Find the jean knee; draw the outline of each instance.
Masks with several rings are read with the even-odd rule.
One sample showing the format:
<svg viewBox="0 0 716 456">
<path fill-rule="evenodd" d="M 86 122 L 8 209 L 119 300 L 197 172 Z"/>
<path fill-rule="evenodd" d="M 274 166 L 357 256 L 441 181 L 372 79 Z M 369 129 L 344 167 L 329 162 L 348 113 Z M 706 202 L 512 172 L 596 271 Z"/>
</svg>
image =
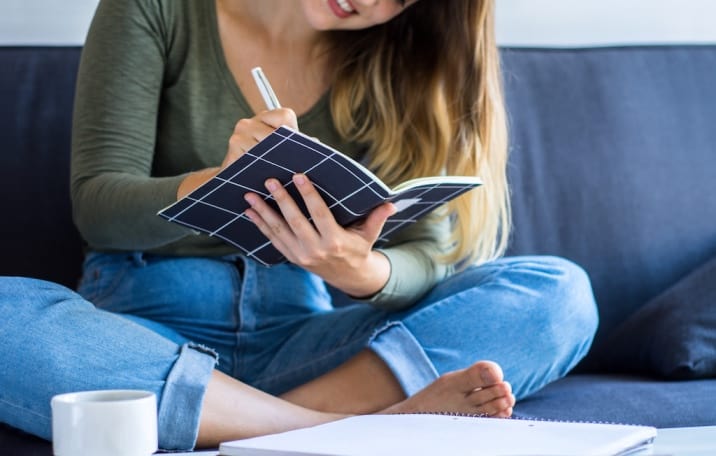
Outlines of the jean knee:
<svg viewBox="0 0 716 456">
<path fill-rule="evenodd" d="M 9 315 L 3 315 L 3 321 L 9 321 L 13 315 L 27 315 L 33 311 L 39 312 L 58 303 L 76 300 L 83 301 L 76 292 L 60 284 L 34 278 L 18 277 L 0 277 L 0 311 Z"/>
<path fill-rule="evenodd" d="M 548 273 L 553 281 L 553 288 L 548 306 L 550 311 L 544 316 L 552 320 L 548 326 L 553 329 L 556 344 L 573 345 L 576 349 L 579 357 L 583 356 L 590 346 L 598 326 L 598 313 L 590 279 L 586 271 L 576 263 L 561 257 L 545 257 L 543 260 L 544 268 L 543 272 Z"/>
</svg>

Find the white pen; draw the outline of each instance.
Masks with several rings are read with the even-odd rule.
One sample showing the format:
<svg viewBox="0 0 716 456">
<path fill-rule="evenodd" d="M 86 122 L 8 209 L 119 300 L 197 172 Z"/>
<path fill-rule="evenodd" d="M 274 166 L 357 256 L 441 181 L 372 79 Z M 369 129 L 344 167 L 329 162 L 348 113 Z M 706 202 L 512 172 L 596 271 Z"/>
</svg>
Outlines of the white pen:
<svg viewBox="0 0 716 456">
<path fill-rule="evenodd" d="M 261 94 L 268 110 L 282 108 L 268 80 L 260 67 L 256 67 L 251 70 L 252 75 Z"/>
</svg>

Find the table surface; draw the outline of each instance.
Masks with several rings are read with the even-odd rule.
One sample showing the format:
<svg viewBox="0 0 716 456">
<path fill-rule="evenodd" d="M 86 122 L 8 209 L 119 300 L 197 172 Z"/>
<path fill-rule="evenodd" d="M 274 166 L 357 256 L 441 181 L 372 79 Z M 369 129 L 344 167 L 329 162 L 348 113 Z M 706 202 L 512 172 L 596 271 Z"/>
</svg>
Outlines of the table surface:
<svg viewBox="0 0 716 456">
<path fill-rule="evenodd" d="M 657 437 L 651 453 L 638 453 L 641 454 L 650 454 L 654 456 L 712 456 L 716 455 L 716 426 L 699 427 L 669 428 L 658 429 Z M 216 456 L 220 453 L 216 451 L 202 451 L 204 452 L 184 453 L 172 453 L 171 456 L 194 456 L 198 455 L 209 456 Z"/>
<path fill-rule="evenodd" d="M 658 455 L 689 456 L 711 456 L 716 455 L 716 426 L 707 426 L 703 427 L 695 427 L 673 428 L 658 429 L 657 437 L 654 445 L 653 454 Z"/>
</svg>

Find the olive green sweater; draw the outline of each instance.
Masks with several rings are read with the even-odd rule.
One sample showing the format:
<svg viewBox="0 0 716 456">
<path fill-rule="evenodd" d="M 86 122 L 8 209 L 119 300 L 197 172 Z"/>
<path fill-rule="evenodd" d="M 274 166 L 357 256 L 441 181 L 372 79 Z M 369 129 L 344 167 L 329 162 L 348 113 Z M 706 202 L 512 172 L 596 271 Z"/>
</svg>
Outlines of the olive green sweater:
<svg viewBox="0 0 716 456">
<path fill-rule="evenodd" d="M 238 119 L 254 116 L 226 64 L 219 37 L 215 5 L 213 0 L 101 0 L 84 46 L 78 78 L 73 127 L 71 185 L 75 221 L 90 249 L 101 251 L 140 251 L 168 255 L 221 256 L 237 252 L 231 246 L 218 239 L 192 233 L 157 216 L 159 210 L 175 201 L 178 185 L 189 172 L 219 165 L 225 156 L 229 138 Z M 369 300 L 376 306 L 392 309 L 407 307 L 449 273 L 450 268 L 435 261 L 446 238 L 448 225 L 424 219 L 400 233 L 391 245 L 382 250 L 391 262 L 391 276 L 384 289 Z M 361 146 L 341 140 L 332 123 L 327 95 L 297 120 L 300 130 L 360 160 Z"/>
</svg>

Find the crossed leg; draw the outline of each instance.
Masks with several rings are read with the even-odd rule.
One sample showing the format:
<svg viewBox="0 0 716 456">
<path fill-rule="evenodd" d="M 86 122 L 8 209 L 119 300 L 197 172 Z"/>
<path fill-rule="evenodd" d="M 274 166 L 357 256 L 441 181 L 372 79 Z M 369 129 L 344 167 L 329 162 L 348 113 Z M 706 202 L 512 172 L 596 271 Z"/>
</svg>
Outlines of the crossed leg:
<svg viewBox="0 0 716 456">
<path fill-rule="evenodd" d="M 379 357 L 366 349 L 336 369 L 279 397 L 269 395 L 216 371 L 208 385 L 202 410 L 197 447 L 216 446 L 223 441 L 279 432 L 324 423 L 357 414 L 378 413 L 451 412 L 506 417 L 511 415 L 515 400 L 509 383 L 504 381 L 501 368 L 493 362 L 480 361 L 464 369 L 445 374 L 413 396 L 406 398 L 396 379 Z"/>
<path fill-rule="evenodd" d="M 385 363 L 370 350 L 364 350 L 336 369 L 281 396 L 290 402 L 315 410 L 346 414 L 428 412 L 453 412 L 502 416 L 509 416 L 514 402 L 510 384 L 504 381 L 501 368 L 495 363 L 486 361 L 478 362 L 464 369 L 447 373 L 408 399 L 399 384 Z"/>
</svg>

